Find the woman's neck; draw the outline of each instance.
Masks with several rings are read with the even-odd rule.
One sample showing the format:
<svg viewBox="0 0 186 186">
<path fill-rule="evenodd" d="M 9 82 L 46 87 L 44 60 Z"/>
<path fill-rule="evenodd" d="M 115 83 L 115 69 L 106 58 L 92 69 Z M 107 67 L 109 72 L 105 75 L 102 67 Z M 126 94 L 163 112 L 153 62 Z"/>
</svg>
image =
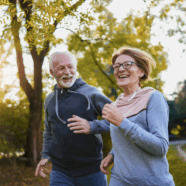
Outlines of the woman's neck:
<svg viewBox="0 0 186 186">
<path fill-rule="evenodd" d="M 124 97 L 126 97 L 130 95 L 135 93 L 136 92 L 140 89 L 139 85 L 135 86 L 132 86 L 128 87 L 130 86 L 126 87 L 123 87 L 124 93 Z"/>
</svg>

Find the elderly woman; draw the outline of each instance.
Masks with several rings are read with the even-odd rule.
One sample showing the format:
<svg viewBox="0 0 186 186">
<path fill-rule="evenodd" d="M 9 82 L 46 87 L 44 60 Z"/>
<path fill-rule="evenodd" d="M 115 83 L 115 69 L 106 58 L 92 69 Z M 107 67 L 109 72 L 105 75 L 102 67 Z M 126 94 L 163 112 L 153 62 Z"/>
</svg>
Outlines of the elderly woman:
<svg viewBox="0 0 186 186">
<path fill-rule="evenodd" d="M 155 66 L 155 62 L 151 56 L 147 53 L 138 49 L 127 47 L 113 56 L 112 60 L 115 77 L 119 86 L 123 89 L 124 93 L 119 96 L 115 103 L 105 105 L 102 112 L 102 117 L 111 123 L 110 129 L 111 131 L 112 149 L 105 159 L 103 159 L 100 168 L 103 173 L 108 174 L 108 167 L 114 162 L 111 172 L 110 182 L 109 186 L 175 186 L 172 175 L 169 172 L 169 167 L 166 155 L 169 146 L 168 135 L 168 125 L 169 111 L 167 103 L 162 93 L 150 87 L 140 88 L 140 82 L 144 80 L 148 79 L 151 69 L 151 65 Z"/>
</svg>

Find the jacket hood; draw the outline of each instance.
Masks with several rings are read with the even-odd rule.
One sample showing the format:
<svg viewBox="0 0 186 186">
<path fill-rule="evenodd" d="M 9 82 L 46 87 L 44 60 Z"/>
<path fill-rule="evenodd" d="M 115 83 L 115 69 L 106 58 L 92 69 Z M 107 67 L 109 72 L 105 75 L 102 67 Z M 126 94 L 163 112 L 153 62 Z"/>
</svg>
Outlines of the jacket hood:
<svg viewBox="0 0 186 186">
<path fill-rule="evenodd" d="M 87 83 L 80 78 L 79 78 L 77 79 L 76 80 L 73 85 L 69 88 L 67 88 L 71 91 L 74 91 L 80 87 L 81 86 Z M 57 84 L 56 84 L 53 89 L 54 91 L 59 90 L 61 90 L 58 86 Z M 66 87 L 65 89 L 67 89 Z"/>
</svg>

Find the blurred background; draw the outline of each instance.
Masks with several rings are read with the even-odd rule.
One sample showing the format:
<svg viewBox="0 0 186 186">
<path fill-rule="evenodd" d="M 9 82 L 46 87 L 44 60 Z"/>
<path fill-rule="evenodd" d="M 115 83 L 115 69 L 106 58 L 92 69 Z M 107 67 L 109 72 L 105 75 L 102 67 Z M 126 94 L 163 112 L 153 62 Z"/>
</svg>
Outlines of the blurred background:
<svg viewBox="0 0 186 186">
<path fill-rule="evenodd" d="M 176 185 L 181 186 L 186 186 L 186 179 L 184 175 L 186 171 L 186 164 L 184 160 L 184 156 L 178 153 L 177 148 L 180 146 L 184 154 L 186 139 L 186 1 L 181 0 L 69 0 L 1 0 L 0 3 L 0 181 L 0 185 L 48 185 L 48 178 L 45 179 L 34 177 L 35 166 L 41 158 L 40 153 L 42 149 L 42 135 L 44 127 L 44 113 L 43 106 L 45 97 L 52 91 L 55 81 L 49 73 L 49 57 L 53 52 L 67 50 L 71 51 L 76 57 L 78 61 L 78 73 L 81 78 L 88 83 L 98 88 L 114 102 L 122 90 L 117 86 L 111 66 L 111 62 L 112 56 L 116 50 L 123 46 L 129 46 L 139 48 L 148 52 L 152 55 L 156 62 L 156 68 L 152 68 L 151 81 L 142 83 L 142 87 L 150 86 L 162 92 L 166 98 L 170 109 L 169 126 L 169 138 L 171 143 L 167 156 L 169 163 L 170 171 L 174 178 Z M 102 134 L 104 143 L 103 153 L 105 157 L 111 148 L 110 133 Z M 50 172 L 51 166 L 50 163 L 46 172 Z"/>
</svg>

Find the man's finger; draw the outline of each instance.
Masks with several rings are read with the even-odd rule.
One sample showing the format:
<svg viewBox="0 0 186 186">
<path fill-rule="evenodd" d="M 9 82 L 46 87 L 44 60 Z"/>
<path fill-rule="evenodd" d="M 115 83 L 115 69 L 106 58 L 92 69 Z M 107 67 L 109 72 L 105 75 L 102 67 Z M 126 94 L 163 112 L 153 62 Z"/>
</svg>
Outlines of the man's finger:
<svg viewBox="0 0 186 186">
<path fill-rule="evenodd" d="M 74 117 L 76 118 L 70 118 L 66 121 L 70 122 L 73 121 L 75 122 L 78 121 L 81 121 L 81 118 L 80 118 Z"/>
<path fill-rule="evenodd" d="M 71 127 L 81 126 L 82 125 L 82 121 L 81 123 L 79 122 L 73 122 L 75 123 L 71 123 L 66 126 Z"/>
<path fill-rule="evenodd" d="M 87 131 L 83 130 L 74 130 L 73 132 L 77 134 L 87 134 Z"/>
<path fill-rule="evenodd" d="M 70 130 L 80 130 L 85 129 L 81 126 L 76 126 L 74 127 L 70 127 Z"/>
<path fill-rule="evenodd" d="M 76 121 L 74 122 L 78 121 L 82 121 L 86 120 L 77 116 L 73 115 L 71 119 L 70 117 L 67 121 L 69 122 L 72 121 Z"/>
<path fill-rule="evenodd" d="M 74 121 L 76 121 L 76 118 L 69 118 L 67 121 L 69 122 Z"/>
</svg>

